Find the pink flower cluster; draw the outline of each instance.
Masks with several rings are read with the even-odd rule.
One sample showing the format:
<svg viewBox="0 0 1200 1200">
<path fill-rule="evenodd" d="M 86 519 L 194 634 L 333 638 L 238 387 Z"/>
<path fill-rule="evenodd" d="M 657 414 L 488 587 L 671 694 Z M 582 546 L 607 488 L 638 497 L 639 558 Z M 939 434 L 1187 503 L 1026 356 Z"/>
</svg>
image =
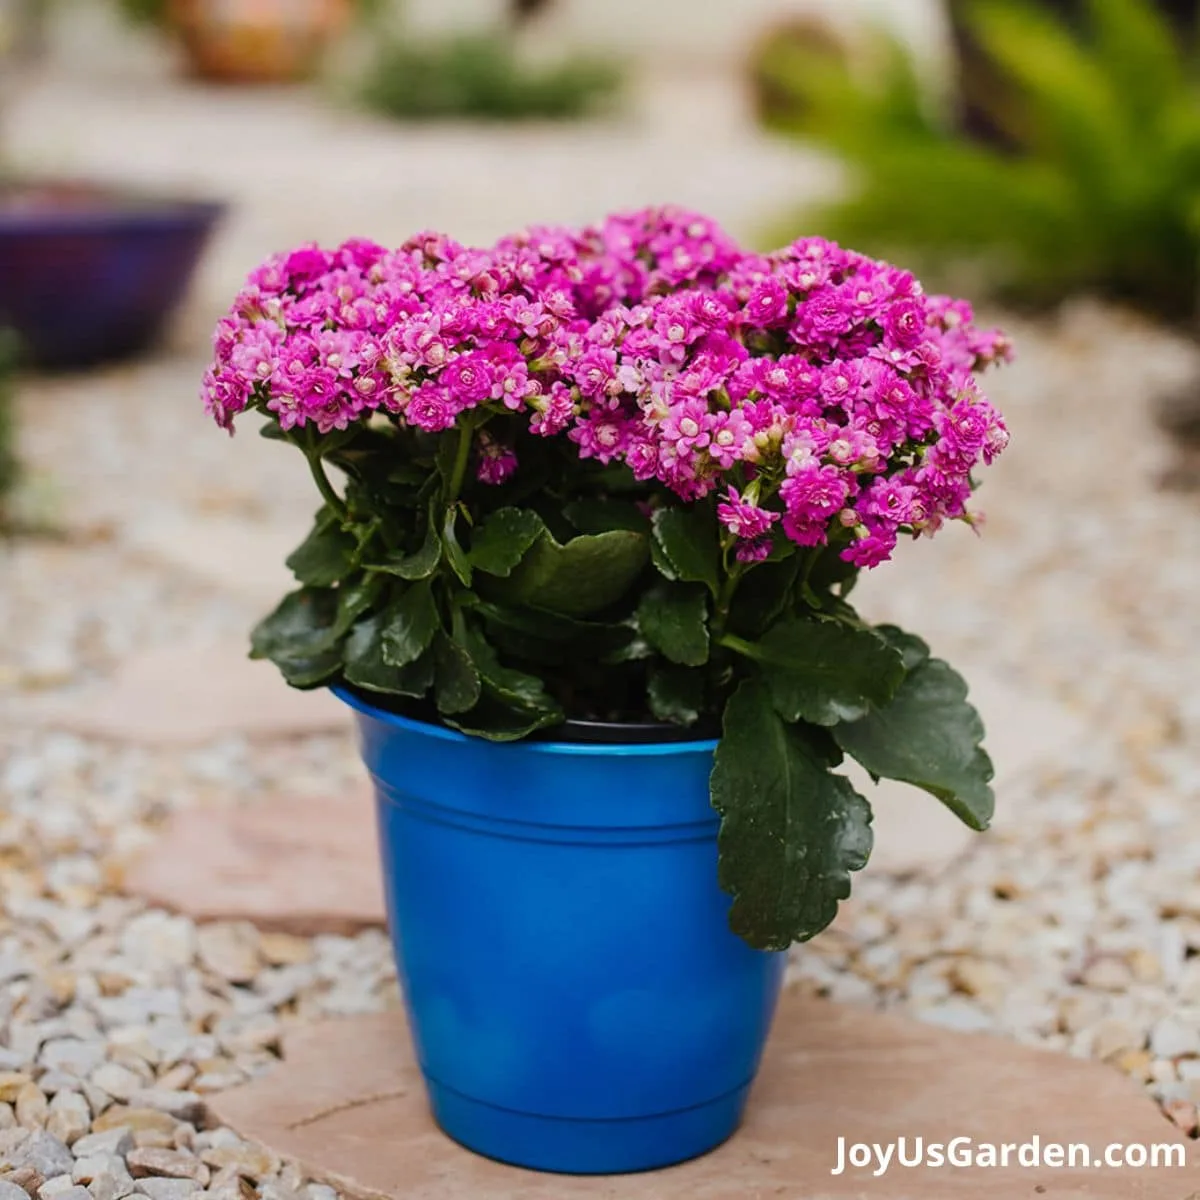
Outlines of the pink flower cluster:
<svg viewBox="0 0 1200 1200">
<path fill-rule="evenodd" d="M 689 502 L 717 492 L 719 518 L 742 562 L 766 557 L 775 528 L 803 547 L 836 541 L 844 559 L 864 567 L 888 558 L 900 533 L 932 533 L 948 519 L 966 518 L 972 468 L 993 459 L 1008 441 L 1003 421 L 978 390 L 973 374 L 1010 353 L 1003 335 L 979 331 L 964 303 L 925 295 L 910 274 L 814 238 L 767 256 L 746 254 L 710 220 L 673 207 L 617 216 L 591 229 L 535 228 L 485 249 L 466 248 L 436 233 L 420 235 L 394 251 L 356 240 L 330 252 L 310 246 L 270 260 L 254 273 L 215 333 L 215 358 L 203 387 L 208 410 L 225 429 L 247 408 L 272 414 L 284 430 L 311 426 L 323 435 L 378 413 L 426 432 L 450 429 L 469 409 L 521 415 L 534 435 L 568 437 L 579 457 L 625 463 L 639 481 L 657 481 Z M 476 478 L 491 485 L 505 482 L 519 467 L 513 450 L 492 427 L 476 436 Z"/>
</svg>

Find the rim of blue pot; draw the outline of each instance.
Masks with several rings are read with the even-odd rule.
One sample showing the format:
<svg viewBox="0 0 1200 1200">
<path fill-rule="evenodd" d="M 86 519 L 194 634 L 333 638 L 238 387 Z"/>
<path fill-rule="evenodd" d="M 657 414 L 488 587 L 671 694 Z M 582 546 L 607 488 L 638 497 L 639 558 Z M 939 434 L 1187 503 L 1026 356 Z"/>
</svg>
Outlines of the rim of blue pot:
<svg viewBox="0 0 1200 1200">
<path fill-rule="evenodd" d="M 184 196 L 122 188 L 95 181 L 63 178 L 33 178 L 19 182 L 34 187 L 85 187 L 93 194 L 76 207 L 39 209 L 35 207 L 9 210 L 0 207 L 0 234 L 41 235 L 57 236 L 92 232 L 207 227 L 213 225 L 227 213 L 228 205 L 224 201 L 193 199 Z"/>
<path fill-rule="evenodd" d="M 688 740 L 638 740 L 636 735 L 629 740 L 620 742 L 583 740 L 567 741 L 531 738 L 505 743 L 490 743 L 500 749 L 516 749 L 539 754 L 587 756 L 630 755 L 656 756 L 715 752 L 718 742 L 715 738 Z M 331 687 L 331 692 L 353 709 L 396 729 L 431 737 L 457 745 L 478 744 L 486 740 L 436 724 L 407 717 L 376 706 L 356 692 L 342 685 Z M 571 725 L 618 730 L 623 726 L 599 722 L 567 722 Z M 650 726 L 633 725 L 626 728 L 643 735 Z M 663 727 L 669 733 L 671 727 Z"/>
</svg>

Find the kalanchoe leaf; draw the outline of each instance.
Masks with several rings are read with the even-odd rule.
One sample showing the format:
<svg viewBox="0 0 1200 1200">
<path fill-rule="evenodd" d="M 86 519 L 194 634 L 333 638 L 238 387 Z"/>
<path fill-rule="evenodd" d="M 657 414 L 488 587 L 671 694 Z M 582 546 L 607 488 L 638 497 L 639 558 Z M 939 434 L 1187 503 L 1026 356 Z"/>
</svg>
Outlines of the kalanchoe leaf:
<svg viewBox="0 0 1200 1200">
<path fill-rule="evenodd" d="M 635 638 L 635 631 L 628 625 L 586 621 L 539 609 L 479 602 L 474 609 L 483 618 L 492 641 L 504 651 L 530 661 L 556 665 L 581 657 L 593 659 L 619 653 Z"/>
<path fill-rule="evenodd" d="M 421 580 L 433 575 L 441 561 L 442 547 L 434 512 L 431 511 L 422 545 L 411 554 L 392 554 L 382 561 L 368 565 L 370 570 L 394 575 L 407 580 Z"/>
<path fill-rule="evenodd" d="M 337 618 L 338 596 L 335 590 L 327 588 L 302 588 L 287 595 L 271 614 L 258 623 L 251 635 L 251 658 L 277 660 L 285 658 L 301 659 L 328 649 L 329 635 Z"/>
<path fill-rule="evenodd" d="M 541 516 L 530 510 L 505 506 L 493 513 L 474 535 L 469 558 L 473 567 L 494 576 L 508 577 L 532 547 L 547 531 Z"/>
<path fill-rule="evenodd" d="M 511 708 L 546 714 L 554 714 L 557 720 L 561 720 L 563 715 L 556 701 L 547 693 L 541 680 L 536 677 L 502 665 L 488 642 L 479 632 L 468 627 L 464 633 L 464 644 L 480 675 L 484 689 L 490 696 Z"/>
<path fill-rule="evenodd" d="M 720 553 L 716 522 L 710 507 L 700 503 L 686 508 L 661 508 L 653 514 L 653 538 L 655 549 L 655 564 L 668 579 L 704 583 L 715 596 L 718 592 Z"/>
<path fill-rule="evenodd" d="M 758 637 L 789 607 L 799 567 L 799 557 L 793 554 L 781 561 L 767 562 L 750 568 L 734 597 L 729 616 L 729 628 L 733 633 L 747 637 Z"/>
<path fill-rule="evenodd" d="M 706 663 L 709 656 L 708 609 L 705 589 L 699 585 L 677 584 L 663 584 L 652 589 L 644 595 L 637 609 L 637 621 L 639 629 L 648 642 L 673 663 L 695 667 Z"/>
<path fill-rule="evenodd" d="M 323 686 L 331 682 L 341 668 L 343 662 L 341 649 L 337 647 L 333 647 L 316 654 L 292 658 L 282 657 L 276 659 L 275 663 L 288 685 L 301 690 L 308 690 Z"/>
<path fill-rule="evenodd" d="M 434 652 L 436 667 L 435 696 L 439 711 L 444 714 L 455 714 L 467 712 L 477 704 L 481 695 L 481 676 L 466 648 L 443 632 L 439 630 L 435 637 Z"/>
<path fill-rule="evenodd" d="M 336 618 L 329 635 L 332 642 L 345 636 L 359 618 L 373 609 L 383 600 L 386 589 L 386 582 L 378 576 L 364 573 L 355 579 L 344 581 L 337 591 L 337 609 Z"/>
<path fill-rule="evenodd" d="M 719 883 L 734 898 L 728 917 L 731 929 L 759 949 L 784 950 L 793 942 L 810 939 L 829 925 L 851 888 L 850 873 L 865 866 L 872 844 L 870 807 L 844 777 L 830 772 L 817 743 L 808 740 L 802 727 L 790 727 L 779 717 L 763 682 L 744 679 L 726 707 L 723 737 L 718 747 L 711 779 L 711 801 L 722 818 L 719 840 Z"/>
<path fill-rule="evenodd" d="M 642 535 L 629 530 L 612 530 L 598 535 L 581 535 L 561 545 L 547 533 L 537 540 L 508 578 L 489 580 L 487 594 L 495 600 L 539 608 L 569 616 L 583 617 L 603 610 L 623 596 L 643 570 L 648 552 L 648 539 Z"/>
<path fill-rule="evenodd" d="M 347 638 L 345 648 L 344 678 L 350 684 L 374 692 L 418 698 L 424 697 L 434 682 L 434 656 L 430 651 L 403 666 L 398 667 L 388 663 L 384 655 L 384 615 L 377 614 L 358 623 Z"/>
<path fill-rule="evenodd" d="M 299 582 L 311 586 L 320 587 L 336 584 L 354 569 L 358 542 L 353 534 L 342 529 L 339 518 L 326 506 L 317 513 L 315 526 L 306 539 L 285 561 Z"/>
<path fill-rule="evenodd" d="M 385 662 L 394 667 L 402 667 L 418 659 L 428 648 L 440 623 L 430 580 L 421 580 L 408 587 L 399 599 L 385 609 L 382 633 L 382 653 Z"/>
<path fill-rule="evenodd" d="M 922 639 L 893 625 L 887 624 L 874 627 L 875 632 L 880 636 L 901 655 L 906 673 L 912 671 L 930 658 L 930 648 Z"/>
<path fill-rule="evenodd" d="M 671 665 L 656 665 L 651 667 L 648 676 L 647 698 L 651 713 L 659 720 L 679 725 L 687 726 L 695 724 L 704 708 L 705 690 L 704 671 Z"/>
<path fill-rule="evenodd" d="M 490 693 L 485 693 L 478 704 L 468 713 L 458 716 L 443 716 L 446 724 L 467 734 L 498 742 L 508 742 L 520 740 L 539 730 L 560 724 L 563 718 L 560 712 L 534 710 L 510 706 Z"/>
<path fill-rule="evenodd" d="M 732 638 L 725 641 L 758 663 L 778 712 L 787 722 L 802 720 L 825 726 L 858 719 L 891 699 L 905 674 L 901 654 L 867 628 L 857 628 L 833 621 L 787 618 L 774 624 L 758 642 L 748 644 Z"/>
<path fill-rule="evenodd" d="M 460 507 L 455 503 L 447 511 L 444 522 L 442 539 L 447 561 L 458 578 L 465 586 L 470 587 L 473 579 L 473 571 L 469 558 L 459 542 L 456 530 Z"/>
<path fill-rule="evenodd" d="M 614 529 L 623 529 L 646 534 L 650 533 L 650 521 L 634 501 L 612 499 L 586 498 L 570 502 L 563 509 L 564 515 L 579 532 L 586 534 L 598 534 Z"/>
<path fill-rule="evenodd" d="M 967 687 L 961 676 L 942 660 L 930 658 L 909 673 L 888 705 L 858 721 L 834 727 L 833 734 L 844 750 L 875 776 L 911 783 L 938 797 L 966 824 L 977 831 L 987 828 L 993 814 L 994 798 L 990 783 L 994 773 L 991 761 L 981 745 L 985 732 L 980 717 L 967 700 Z"/>
</svg>

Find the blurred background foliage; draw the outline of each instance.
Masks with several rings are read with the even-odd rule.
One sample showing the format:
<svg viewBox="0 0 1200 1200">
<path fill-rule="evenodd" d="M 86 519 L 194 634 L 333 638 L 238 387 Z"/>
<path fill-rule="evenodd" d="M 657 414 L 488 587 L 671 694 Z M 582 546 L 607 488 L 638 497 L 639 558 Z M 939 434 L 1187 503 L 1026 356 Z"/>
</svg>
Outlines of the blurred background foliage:
<svg viewBox="0 0 1200 1200">
<path fill-rule="evenodd" d="M 502 121 L 533 119 L 574 119 L 589 115 L 610 101 L 619 89 L 621 73 L 614 63 L 598 58 L 573 57 L 550 63 L 527 61 L 508 32 L 499 30 L 495 35 L 465 35 L 436 40 L 389 39 L 378 47 L 361 92 L 366 105 L 384 114 L 404 119 L 461 118 Z"/>
<path fill-rule="evenodd" d="M 781 26 L 759 46 L 751 73 L 761 118 L 770 128 L 834 151 L 851 170 L 844 199 L 788 218 L 772 231 L 772 242 L 818 232 L 870 251 L 913 260 L 936 278 L 969 281 L 1019 305 L 1046 305 L 1085 290 L 1129 302 L 1166 321 L 1186 322 L 1196 315 L 1200 251 L 1200 58 L 1195 39 L 1195 3 L 1105 0 L 1037 4 L 1030 0 L 953 0 L 950 13 L 958 52 L 958 89 L 938 91 L 902 44 L 880 32 L 853 38 L 803 21 Z"/>
<path fill-rule="evenodd" d="M 16 448 L 16 428 L 15 409 L 12 392 L 12 378 L 16 360 L 16 338 L 7 330 L 0 328 L 0 535 L 9 530 L 12 524 L 11 501 L 15 491 L 19 473 Z"/>
</svg>

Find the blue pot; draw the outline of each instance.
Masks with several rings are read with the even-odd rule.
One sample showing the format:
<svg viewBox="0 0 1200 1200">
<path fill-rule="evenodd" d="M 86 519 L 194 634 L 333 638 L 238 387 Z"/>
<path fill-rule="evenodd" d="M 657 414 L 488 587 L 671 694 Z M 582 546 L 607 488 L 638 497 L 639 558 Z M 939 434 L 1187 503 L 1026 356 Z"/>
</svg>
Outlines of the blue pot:
<svg viewBox="0 0 1200 1200">
<path fill-rule="evenodd" d="M 204 248 L 223 210 L 221 205 L 133 196 L 86 184 L 53 182 L 17 186 L 12 196 L 0 191 L 0 326 L 15 329 L 30 363 L 49 368 L 78 368 L 139 353 L 153 343 L 184 296 Z"/>
<path fill-rule="evenodd" d="M 785 956 L 754 951 L 727 929 L 728 898 L 717 887 L 717 819 L 707 796 L 715 742 L 604 745 L 541 741 L 499 745 L 387 713 L 349 692 L 337 692 L 357 713 L 363 756 L 374 781 L 389 920 L 410 1022 L 434 1117 L 453 1139 L 485 1156 L 534 1169 L 573 1173 L 619 1173 L 665 1166 L 708 1152 L 735 1132 L 758 1065 L 782 980 Z"/>
</svg>

